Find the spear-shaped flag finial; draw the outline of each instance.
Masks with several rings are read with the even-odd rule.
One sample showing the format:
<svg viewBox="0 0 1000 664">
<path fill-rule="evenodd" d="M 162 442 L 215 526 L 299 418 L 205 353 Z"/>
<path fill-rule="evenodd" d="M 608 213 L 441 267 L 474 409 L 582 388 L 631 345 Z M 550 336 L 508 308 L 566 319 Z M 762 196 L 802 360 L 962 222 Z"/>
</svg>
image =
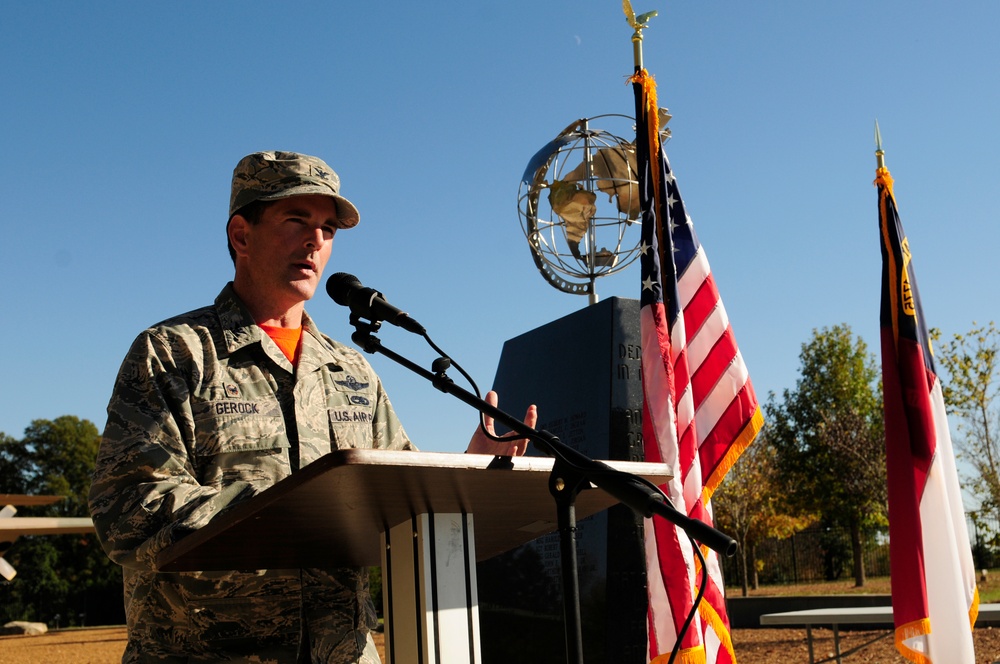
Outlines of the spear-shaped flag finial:
<svg viewBox="0 0 1000 664">
<path fill-rule="evenodd" d="M 884 152 L 882 146 L 880 131 L 877 119 L 875 121 L 875 128 L 874 132 L 875 138 L 876 148 L 877 168 L 881 169 L 885 168 L 884 159 Z"/>
</svg>

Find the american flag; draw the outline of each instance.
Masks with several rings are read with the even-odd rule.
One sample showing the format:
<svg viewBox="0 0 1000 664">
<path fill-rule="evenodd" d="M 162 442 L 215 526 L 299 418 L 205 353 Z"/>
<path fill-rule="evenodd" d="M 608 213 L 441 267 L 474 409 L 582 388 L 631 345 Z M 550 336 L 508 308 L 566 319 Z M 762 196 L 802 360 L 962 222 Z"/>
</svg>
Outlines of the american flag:
<svg viewBox="0 0 1000 664">
<path fill-rule="evenodd" d="M 644 393 L 643 434 L 646 461 L 668 463 L 674 470 L 675 478 L 664 488 L 676 509 L 712 525 L 711 496 L 735 461 L 754 439 L 764 420 L 706 257 L 687 214 L 674 177 L 660 143 L 655 84 L 643 68 L 632 79 L 636 100 L 637 136 L 636 144 L 642 214 L 641 297 L 642 380 Z M 658 518 L 645 523 L 648 595 L 649 661 L 666 662 L 694 602 L 702 574 L 685 532 Z M 702 546 L 710 576 L 695 619 L 682 638 L 676 662 L 735 663 L 720 568 L 715 552 Z"/>
<path fill-rule="evenodd" d="M 907 660 L 924 664 L 971 664 L 976 661 L 971 631 L 978 612 L 979 598 L 953 449 L 948 426 L 941 384 L 937 377 L 908 244 L 898 215 L 890 173 L 880 162 L 875 181 L 879 196 L 879 222 L 883 262 L 882 279 L 881 327 L 884 409 L 889 509 L 891 587 L 896 648 Z"/>
</svg>

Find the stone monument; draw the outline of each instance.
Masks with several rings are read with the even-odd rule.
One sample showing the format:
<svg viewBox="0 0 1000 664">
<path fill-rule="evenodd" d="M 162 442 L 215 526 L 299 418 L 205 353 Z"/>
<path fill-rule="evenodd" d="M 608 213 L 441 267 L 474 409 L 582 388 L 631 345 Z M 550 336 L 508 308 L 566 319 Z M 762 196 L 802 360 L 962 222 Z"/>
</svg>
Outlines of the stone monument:
<svg viewBox="0 0 1000 664">
<path fill-rule="evenodd" d="M 642 394 L 638 300 L 611 298 L 505 342 L 494 385 L 512 412 L 519 412 L 533 402 L 539 406 L 540 428 L 556 435 L 565 443 L 594 459 L 642 461 Z M 585 651 L 588 662 L 644 663 L 646 635 L 646 595 L 641 520 L 626 507 L 620 505 L 578 523 L 578 558 Z M 560 548 L 558 534 L 545 536 L 498 560 L 483 562 L 479 576 L 485 662 L 501 652 L 522 662 L 546 661 L 563 656 L 565 644 L 561 605 Z M 519 602 L 509 594 L 521 591 L 517 583 L 535 589 Z"/>
</svg>

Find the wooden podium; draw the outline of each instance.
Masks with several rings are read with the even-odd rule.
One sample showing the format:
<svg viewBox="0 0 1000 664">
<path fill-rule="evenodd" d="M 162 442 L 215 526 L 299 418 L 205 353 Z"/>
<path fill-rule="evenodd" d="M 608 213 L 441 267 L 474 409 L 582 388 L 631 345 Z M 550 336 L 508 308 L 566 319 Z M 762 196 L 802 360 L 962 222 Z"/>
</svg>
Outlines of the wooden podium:
<svg viewBox="0 0 1000 664">
<path fill-rule="evenodd" d="M 557 529 L 556 505 L 548 487 L 554 459 L 535 457 L 506 458 L 481 455 L 355 449 L 332 452 L 251 499 L 237 505 L 160 553 L 156 564 L 161 572 L 382 565 L 387 660 L 391 664 L 481 663 L 475 562 L 497 555 Z M 574 504 L 577 520 L 610 507 L 618 501 L 599 489 L 581 491 Z M 660 486 L 672 475 L 667 465 L 632 462 L 605 462 L 613 468 L 645 477 Z"/>
</svg>

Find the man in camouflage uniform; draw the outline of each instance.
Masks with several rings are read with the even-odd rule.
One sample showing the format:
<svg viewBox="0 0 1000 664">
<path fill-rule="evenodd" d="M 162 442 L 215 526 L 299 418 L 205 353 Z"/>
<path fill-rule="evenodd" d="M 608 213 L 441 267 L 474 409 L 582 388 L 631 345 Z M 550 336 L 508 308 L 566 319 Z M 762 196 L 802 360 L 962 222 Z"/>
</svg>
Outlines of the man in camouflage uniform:
<svg viewBox="0 0 1000 664">
<path fill-rule="evenodd" d="M 234 281 L 226 285 L 213 305 L 159 323 L 139 335 L 122 364 L 108 409 L 108 420 L 95 469 L 89 504 L 100 540 L 111 559 L 123 566 L 128 636 L 123 662 L 316 662 L 374 664 L 380 661 L 369 634 L 376 621 L 365 569 L 308 569 L 225 572 L 157 573 L 154 566 L 158 553 L 232 505 L 262 491 L 335 448 L 413 449 L 379 380 L 364 356 L 322 334 L 303 309 L 321 279 L 336 230 L 354 227 L 360 219 L 356 207 L 339 194 L 340 178 L 319 158 L 288 152 L 260 152 L 244 157 L 234 171 L 227 235 L 236 269 Z M 514 445 L 495 444 L 477 431 L 469 447 L 470 452 L 523 454 L 523 440 Z M 282 332 L 300 330 L 297 345 L 279 346 Z M 532 407 L 525 419 L 533 427 L 536 415 Z"/>
</svg>

